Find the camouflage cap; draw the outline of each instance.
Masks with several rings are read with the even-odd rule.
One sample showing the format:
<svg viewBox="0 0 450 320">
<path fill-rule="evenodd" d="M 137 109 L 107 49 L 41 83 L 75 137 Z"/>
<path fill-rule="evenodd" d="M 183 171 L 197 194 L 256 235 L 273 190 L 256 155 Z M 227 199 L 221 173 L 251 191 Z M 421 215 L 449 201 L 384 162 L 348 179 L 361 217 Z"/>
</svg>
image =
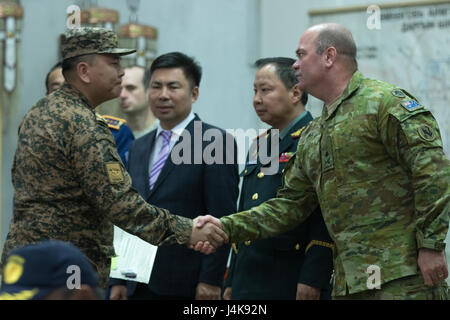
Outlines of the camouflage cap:
<svg viewBox="0 0 450 320">
<path fill-rule="evenodd" d="M 118 39 L 117 41 L 117 35 L 112 31 L 102 28 L 82 27 L 68 30 L 62 34 L 60 40 L 61 42 L 62 60 L 82 55 L 91 54 L 113 54 L 126 55 L 136 52 L 136 50 L 132 49 L 117 48 Z"/>
</svg>

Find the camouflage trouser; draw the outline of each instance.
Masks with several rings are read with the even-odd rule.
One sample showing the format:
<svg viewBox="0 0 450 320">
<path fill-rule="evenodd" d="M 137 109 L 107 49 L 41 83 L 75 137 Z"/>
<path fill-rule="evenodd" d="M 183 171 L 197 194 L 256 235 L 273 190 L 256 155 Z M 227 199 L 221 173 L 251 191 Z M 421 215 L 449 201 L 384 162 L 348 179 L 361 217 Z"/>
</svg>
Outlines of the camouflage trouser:
<svg viewBox="0 0 450 320">
<path fill-rule="evenodd" d="M 335 300 L 449 300 L 449 295 L 447 283 L 443 281 L 435 287 L 428 287 L 424 285 L 424 281 L 422 275 L 415 275 L 408 277 L 397 279 L 381 285 L 381 289 L 377 289 L 369 290 L 353 294 L 349 294 L 345 296 L 338 296 L 332 298 Z"/>
</svg>

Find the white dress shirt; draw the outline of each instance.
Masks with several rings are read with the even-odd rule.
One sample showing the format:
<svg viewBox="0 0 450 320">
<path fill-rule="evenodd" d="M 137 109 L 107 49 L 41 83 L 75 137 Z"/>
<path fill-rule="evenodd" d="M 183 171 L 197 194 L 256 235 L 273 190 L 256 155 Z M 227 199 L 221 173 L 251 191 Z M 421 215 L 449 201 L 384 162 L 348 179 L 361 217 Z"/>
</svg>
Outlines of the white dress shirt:
<svg viewBox="0 0 450 320">
<path fill-rule="evenodd" d="M 195 117 L 193 111 L 191 110 L 190 114 L 181 122 L 173 128 L 171 129 L 172 133 L 169 148 L 169 155 L 173 147 L 180 137 L 187 126 Z M 154 147 L 150 155 L 149 168 L 149 174 L 151 171 L 151 169 L 156 160 L 163 145 L 163 139 L 160 133 L 164 130 L 158 122 L 158 124 Z"/>
</svg>

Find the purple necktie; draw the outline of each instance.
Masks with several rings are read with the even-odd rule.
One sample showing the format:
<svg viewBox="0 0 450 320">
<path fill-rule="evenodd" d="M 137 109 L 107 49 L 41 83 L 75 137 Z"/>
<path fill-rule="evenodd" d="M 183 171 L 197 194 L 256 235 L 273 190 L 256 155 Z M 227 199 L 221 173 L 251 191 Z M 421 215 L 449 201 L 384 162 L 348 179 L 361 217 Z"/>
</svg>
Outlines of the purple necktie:
<svg viewBox="0 0 450 320">
<path fill-rule="evenodd" d="M 151 191 L 160 173 L 169 154 L 169 150 L 170 140 L 172 132 L 164 130 L 160 133 L 163 139 L 163 144 L 158 155 L 157 159 L 153 165 L 151 169 L 151 170 L 149 181 L 150 189 Z"/>
</svg>

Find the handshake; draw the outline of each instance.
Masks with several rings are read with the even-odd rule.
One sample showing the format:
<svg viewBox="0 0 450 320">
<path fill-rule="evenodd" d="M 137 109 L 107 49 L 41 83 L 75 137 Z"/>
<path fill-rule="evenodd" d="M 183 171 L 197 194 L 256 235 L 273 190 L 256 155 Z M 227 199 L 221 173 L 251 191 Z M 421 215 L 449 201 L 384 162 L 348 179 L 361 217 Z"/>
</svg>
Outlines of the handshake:
<svg viewBox="0 0 450 320">
<path fill-rule="evenodd" d="M 193 220 L 193 225 L 192 232 L 190 238 L 189 244 L 189 248 L 199 251 L 205 254 L 209 254 L 215 252 L 216 249 L 225 243 L 228 243 L 228 237 L 226 233 L 222 230 L 222 225 L 220 220 L 210 215 L 200 216 Z"/>
</svg>

